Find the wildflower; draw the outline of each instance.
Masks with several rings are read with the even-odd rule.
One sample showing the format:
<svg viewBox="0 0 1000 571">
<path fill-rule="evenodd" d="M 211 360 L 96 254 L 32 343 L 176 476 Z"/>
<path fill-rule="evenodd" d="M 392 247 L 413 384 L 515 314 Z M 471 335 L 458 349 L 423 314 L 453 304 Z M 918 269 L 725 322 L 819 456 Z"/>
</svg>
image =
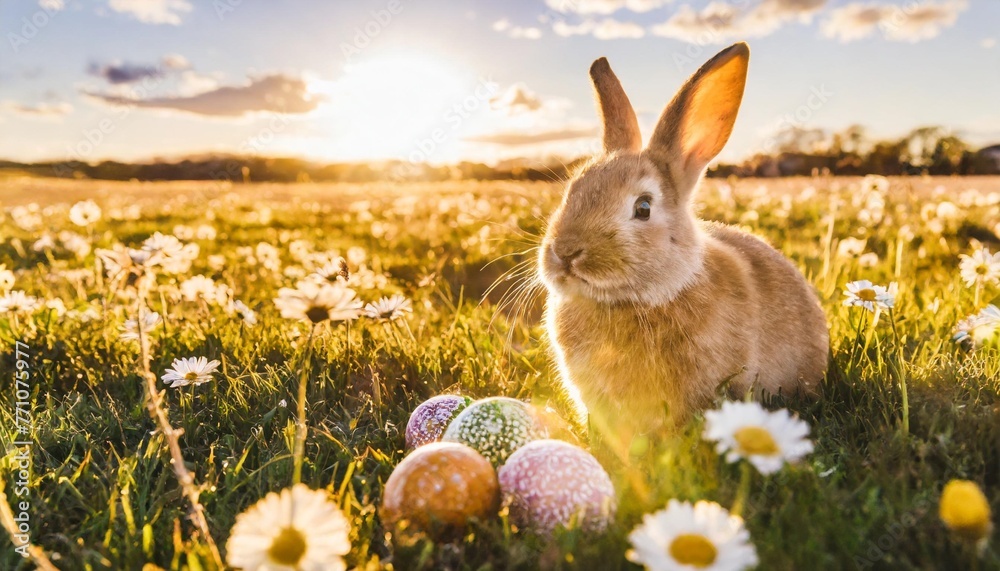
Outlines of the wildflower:
<svg viewBox="0 0 1000 571">
<path fill-rule="evenodd" d="M 230 313 L 234 313 L 240 317 L 247 326 L 252 326 L 256 325 L 257 321 L 256 313 L 243 302 L 239 300 L 232 300 L 227 308 Z"/>
<path fill-rule="evenodd" d="M 977 250 L 970 256 L 966 255 L 960 255 L 960 268 L 961 276 L 967 286 L 979 286 L 989 284 L 996 284 L 1000 279 L 1000 252 L 991 255 L 988 249 L 984 247 Z"/>
<path fill-rule="evenodd" d="M 867 175 L 862 179 L 861 186 L 862 193 L 872 192 L 880 194 L 883 194 L 887 192 L 890 186 L 890 181 L 886 177 L 879 175 Z"/>
<path fill-rule="evenodd" d="M 0 292 L 6 292 L 11 290 L 15 282 L 15 276 L 12 271 L 8 270 L 4 264 L 0 264 Z"/>
<path fill-rule="evenodd" d="M 59 239 L 65 249 L 71 252 L 79 259 L 83 259 L 87 257 L 91 251 L 91 244 L 86 238 L 73 232 L 64 231 L 59 233 Z"/>
<path fill-rule="evenodd" d="M 3 297 L 0 297 L 0 313 L 30 313 L 39 307 L 40 304 L 36 297 L 26 295 L 23 291 L 15 290 L 6 293 Z"/>
<path fill-rule="evenodd" d="M 227 562 L 230 566 L 248 571 L 342 571 L 347 568 L 342 557 L 350 551 L 349 523 L 340 510 L 329 498 L 325 491 L 309 489 L 305 484 L 298 484 L 279 493 L 272 492 L 238 517 L 227 543 Z"/>
<path fill-rule="evenodd" d="M 206 357 L 192 357 L 184 359 L 175 359 L 172 364 L 172 368 L 167 370 L 161 379 L 173 388 L 183 387 L 192 384 L 199 385 L 213 380 L 213 374 L 221 363 L 217 360 L 208 361 Z"/>
<path fill-rule="evenodd" d="M 860 280 L 848 283 L 846 287 L 844 305 L 864 307 L 870 311 L 893 309 L 897 287 L 895 283 L 890 283 L 889 288 L 873 285 L 869 280 Z"/>
<path fill-rule="evenodd" d="M 627 559 L 654 571 L 690 571 L 696 569 L 715 571 L 739 571 L 755 567 L 758 563 L 758 557 L 742 519 L 731 514 L 715 502 L 699 501 L 695 505 L 671 499 L 666 508 L 657 512 L 644 515 L 642 523 L 628 535 L 632 548 L 626 554 Z"/>
<path fill-rule="evenodd" d="M 837 250 L 837 257 L 850 258 L 859 256 L 863 253 L 868 240 L 864 240 L 848 237 L 839 242 Z"/>
<path fill-rule="evenodd" d="M 330 261 L 315 271 L 312 276 L 319 281 L 334 283 L 342 281 L 346 282 L 350 276 L 346 261 L 342 258 L 338 258 Z"/>
<path fill-rule="evenodd" d="M 139 321 L 135 319 L 131 319 L 126 321 L 122 329 L 120 339 L 127 341 L 139 340 Z M 147 334 L 158 325 L 162 321 L 160 315 L 156 312 L 147 312 L 143 311 L 141 315 L 143 333 Z"/>
<path fill-rule="evenodd" d="M 973 542 L 978 542 L 986 539 L 992 528 L 990 506 L 985 496 L 976 483 L 965 480 L 951 480 L 945 486 L 940 499 L 939 515 L 945 525 L 960 537 Z"/>
<path fill-rule="evenodd" d="M 861 255 L 858 259 L 858 263 L 860 267 L 865 268 L 872 268 L 878 265 L 879 261 L 878 254 L 870 252 Z"/>
<path fill-rule="evenodd" d="M 55 248 L 55 243 L 51 235 L 47 234 L 42 234 L 42 237 L 35 241 L 32 246 L 32 250 L 36 252 L 41 252 L 47 250 L 51 250 Z"/>
<path fill-rule="evenodd" d="M 297 283 L 297 289 L 281 288 L 274 302 L 280 311 L 282 318 L 308 320 L 315 324 L 326 320 L 337 321 L 357 319 L 363 304 L 357 300 L 355 291 L 342 284 L 319 283 L 308 280 L 303 280 Z"/>
<path fill-rule="evenodd" d="M 71 207 L 69 214 L 70 221 L 74 224 L 81 227 L 88 227 L 100 220 L 102 211 L 94 201 L 89 200 L 78 202 Z"/>
<path fill-rule="evenodd" d="M 786 462 L 794 463 L 813 451 L 813 443 L 808 439 L 809 427 L 807 423 L 793 416 L 785 409 L 772 412 L 765 410 L 759 403 L 733 402 L 724 402 L 720 410 L 705 412 L 706 426 L 703 436 L 706 440 L 715 441 L 717 453 L 725 454 L 727 462 L 734 462 L 745 458 L 763 474 L 771 474 L 781 469 Z"/>
<path fill-rule="evenodd" d="M 211 304 L 224 304 L 229 300 L 230 292 L 228 286 L 222 285 L 217 285 L 213 280 L 202 275 L 197 275 L 186 280 L 180 284 L 180 292 L 184 300 L 189 301 L 194 301 L 203 300 Z"/>
<path fill-rule="evenodd" d="M 364 313 L 368 318 L 393 321 L 401 317 L 406 313 L 412 312 L 412 306 L 410 300 L 399 294 L 395 294 L 390 297 L 383 297 L 376 302 L 367 304 L 364 309 Z"/>
<path fill-rule="evenodd" d="M 955 329 L 953 339 L 958 342 L 968 344 L 974 347 L 980 347 L 994 339 L 1000 327 L 1000 308 L 991 304 L 978 313 L 959 322 Z"/>
</svg>

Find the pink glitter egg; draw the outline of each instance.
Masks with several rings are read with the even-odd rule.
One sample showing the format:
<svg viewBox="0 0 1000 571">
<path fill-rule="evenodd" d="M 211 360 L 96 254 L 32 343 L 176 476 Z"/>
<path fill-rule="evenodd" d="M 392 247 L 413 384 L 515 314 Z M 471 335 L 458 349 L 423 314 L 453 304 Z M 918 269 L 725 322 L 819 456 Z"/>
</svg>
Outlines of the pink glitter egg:
<svg viewBox="0 0 1000 571">
<path fill-rule="evenodd" d="M 606 471 L 589 452 L 568 443 L 556 440 L 539 440 L 526 444 L 512 454 L 498 472 L 503 504 L 509 508 L 512 523 L 547 535 L 560 525 L 566 527 L 573 524 L 589 532 L 602 532 L 613 519 L 616 511 L 616 499 L 614 487 Z"/>
<path fill-rule="evenodd" d="M 433 442 L 439 441 L 447 427 L 456 416 L 473 401 L 469 397 L 454 395 L 440 395 L 431 398 L 419 405 L 412 413 L 407 424 L 405 432 L 406 446 L 411 449 Z"/>
</svg>

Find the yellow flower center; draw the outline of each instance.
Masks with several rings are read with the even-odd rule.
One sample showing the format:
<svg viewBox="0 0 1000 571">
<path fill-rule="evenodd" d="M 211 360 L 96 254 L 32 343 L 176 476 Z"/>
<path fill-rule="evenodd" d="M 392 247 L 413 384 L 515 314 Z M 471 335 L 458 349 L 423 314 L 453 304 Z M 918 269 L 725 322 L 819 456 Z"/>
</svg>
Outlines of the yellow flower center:
<svg viewBox="0 0 1000 571">
<path fill-rule="evenodd" d="M 778 446 L 770 432 L 763 428 L 755 426 L 748 426 L 740 429 L 735 432 L 734 437 L 738 446 L 738 451 L 746 455 L 754 455 L 771 456 L 777 454 L 779 450 Z"/>
<path fill-rule="evenodd" d="M 192 371 L 188 371 L 184 376 L 184 379 L 189 381 L 193 381 L 198 379 L 198 374 Z"/>
<path fill-rule="evenodd" d="M 989 531 L 991 514 L 989 505 L 983 493 L 975 483 L 962 480 L 952 480 L 945 487 L 942 493 L 940 504 L 940 516 L 943 522 L 953 531 L 960 536 L 971 541 L 978 541 L 986 537 Z"/>
<path fill-rule="evenodd" d="M 863 301 L 869 302 L 873 302 L 877 299 L 876 293 L 873 289 L 869 288 L 865 288 L 857 292 L 857 297 Z"/>
<path fill-rule="evenodd" d="M 975 269 L 977 274 L 983 276 L 984 276 L 989 272 L 989 268 L 985 265 L 980 264 L 982 265 L 978 265 Z"/>
<path fill-rule="evenodd" d="M 669 547 L 669 554 L 674 560 L 683 565 L 689 565 L 699 568 L 704 568 L 713 564 L 717 557 L 717 550 L 714 544 L 701 534 L 679 534 L 672 542 Z"/>
<path fill-rule="evenodd" d="M 301 532 L 292 527 L 287 527 L 282 529 L 273 541 L 271 546 L 268 551 L 268 559 L 282 565 L 296 567 L 306 552 L 307 546 L 305 538 Z"/>
<path fill-rule="evenodd" d="M 313 323 L 319 323 L 328 319 L 329 319 L 329 311 L 327 307 L 311 306 L 305 313 L 306 317 Z"/>
</svg>

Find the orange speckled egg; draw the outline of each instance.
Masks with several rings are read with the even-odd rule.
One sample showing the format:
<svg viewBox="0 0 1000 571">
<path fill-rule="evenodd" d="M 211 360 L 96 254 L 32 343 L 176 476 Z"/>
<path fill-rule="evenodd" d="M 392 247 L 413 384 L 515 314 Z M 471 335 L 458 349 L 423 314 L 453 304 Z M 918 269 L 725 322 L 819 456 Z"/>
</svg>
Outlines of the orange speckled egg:
<svg viewBox="0 0 1000 571">
<path fill-rule="evenodd" d="M 470 518 L 484 519 L 496 515 L 499 504 L 499 486 L 496 474 L 490 462 L 472 448 L 459 443 L 441 442 L 425 445 L 413 451 L 396 467 L 385 484 L 380 515 L 388 529 L 405 519 L 414 527 L 423 531 L 430 531 L 442 526 L 452 528 L 463 528 Z"/>
</svg>

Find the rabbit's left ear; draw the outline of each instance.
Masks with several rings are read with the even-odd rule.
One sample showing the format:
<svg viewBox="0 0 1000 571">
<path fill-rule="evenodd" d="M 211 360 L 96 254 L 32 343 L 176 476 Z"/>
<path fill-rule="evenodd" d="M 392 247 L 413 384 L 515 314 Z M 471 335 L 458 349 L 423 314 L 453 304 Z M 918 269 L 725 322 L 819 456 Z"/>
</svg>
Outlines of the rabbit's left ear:
<svg viewBox="0 0 1000 571">
<path fill-rule="evenodd" d="M 709 61 L 688 80 L 664 111 L 650 140 L 648 152 L 659 168 L 667 168 L 671 179 L 682 177 L 684 182 L 692 184 L 712 159 L 719 154 L 730 137 L 744 92 L 749 62 L 749 49 L 746 43 L 738 43 L 721 52 Z"/>
<path fill-rule="evenodd" d="M 638 152 L 641 148 L 641 137 L 635 112 L 620 82 L 611 69 L 607 59 L 602 57 L 594 62 L 589 70 L 596 94 L 602 117 L 603 145 L 605 153 L 611 153 L 619 151 Z"/>
</svg>

